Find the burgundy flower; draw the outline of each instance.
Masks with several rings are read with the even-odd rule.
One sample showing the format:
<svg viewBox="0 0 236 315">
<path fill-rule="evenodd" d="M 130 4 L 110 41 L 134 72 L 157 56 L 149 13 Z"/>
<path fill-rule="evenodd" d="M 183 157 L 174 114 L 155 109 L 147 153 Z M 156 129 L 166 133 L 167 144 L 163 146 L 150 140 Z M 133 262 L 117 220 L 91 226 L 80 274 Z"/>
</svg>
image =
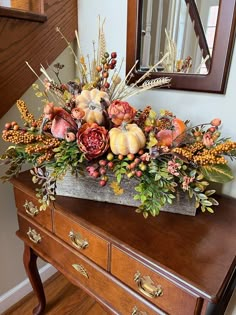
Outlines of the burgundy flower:
<svg viewBox="0 0 236 315">
<path fill-rule="evenodd" d="M 108 112 L 109 116 L 114 124 L 117 125 L 121 125 L 123 121 L 128 123 L 131 122 L 134 118 L 137 111 L 136 110 L 136 109 L 131 106 L 128 102 L 124 102 L 119 100 L 116 100 L 112 102 L 108 108 Z"/>
<path fill-rule="evenodd" d="M 105 127 L 100 126 L 95 123 L 89 124 L 90 123 L 85 123 L 80 129 L 77 135 L 77 143 L 80 150 L 85 153 L 85 155 L 86 159 L 91 160 L 100 156 L 108 149 L 109 145 L 109 136 L 108 132 L 105 128 Z"/>
</svg>

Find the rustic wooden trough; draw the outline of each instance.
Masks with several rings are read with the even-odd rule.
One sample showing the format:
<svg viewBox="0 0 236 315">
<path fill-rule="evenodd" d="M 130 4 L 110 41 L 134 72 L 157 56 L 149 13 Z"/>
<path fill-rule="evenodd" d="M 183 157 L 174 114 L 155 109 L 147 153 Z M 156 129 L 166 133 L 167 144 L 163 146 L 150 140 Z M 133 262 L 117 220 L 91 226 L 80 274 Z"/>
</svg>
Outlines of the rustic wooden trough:
<svg viewBox="0 0 236 315">
<path fill-rule="evenodd" d="M 121 195 L 115 195 L 113 190 L 109 185 L 112 181 L 111 179 L 106 186 L 102 187 L 99 184 L 95 179 L 87 175 L 78 175 L 77 177 L 73 175 L 68 172 L 62 180 L 57 181 L 57 185 L 56 194 L 62 196 L 66 196 L 79 198 L 93 200 L 130 206 L 137 207 L 140 205 L 140 201 L 134 200 L 133 197 L 137 193 L 134 189 L 138 181 L 134 179 L 128 180 L 122 180 L 122 188 L 124 189 L 124 193 Z M 194 216 L 196 214 L 196 210 L 193 199 L 189 198 L 187 193 L 179 191 L 176 196 L 176 199 L 174 200 L 172 205 L 167 205 L 161 210 L 163 211 L 188 215 Z"/>
</svg>

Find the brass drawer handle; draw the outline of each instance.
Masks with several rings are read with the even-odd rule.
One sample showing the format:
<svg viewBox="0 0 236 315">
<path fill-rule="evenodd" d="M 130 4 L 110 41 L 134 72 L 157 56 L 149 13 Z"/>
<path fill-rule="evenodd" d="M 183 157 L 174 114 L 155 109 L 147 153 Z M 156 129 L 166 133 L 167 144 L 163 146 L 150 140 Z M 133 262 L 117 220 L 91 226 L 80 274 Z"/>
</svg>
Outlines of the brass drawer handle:
<svg viewBox="0 0 236 315">
<path fill-rule="evenodd" d="M 163 291 L 160 285 L 155 285 L 154 283 L 149 276 L 142 276 L 140 272 L 138 271 L 137 271 L 134 276 L 134 281 L 137 283 L 139 291 L 149 298 L 155 298 L 160 296 L 163 295 Z"/>
<path fill-rule="evenodd" d="M 73 245 L 78 248 L 81 249 L 85 249 L 87 248 L 89 244 L 87 240 L 83 239 L 81 235 L 79 234 L 81 233 L 75 233 L 72 231 L 70 231 L 69 236 Z"/>
<path fill-rule="evenodd" d="M 39 209 L 30 201 L 26 200 L 24 205 L 23 205 L 25 209 L 26 213 L 33 217 L 38 215 L 39 213 Z"/>
<path fill-rule="evenodd" d="M 27 233 L 28 237 L 32 242 L 36 244 L 41 242 L 42 239 L 40 234 L 38 233 L 33 229 L 32 230 L 30 226 L 29 229 Z"/>
<path fill-rule="evenodd" d="M 88 279 L 89 279 L 89 276 L 85 268 L 80 264 L 72 264 L 72 267 L 85 277 Z"/>
<path fill-rule="evenodd" d="M 137 307 L 135 305 L 132 311 L 131 315 L 149 315 L 145 312 L 139 311 Z"/>
</svg>

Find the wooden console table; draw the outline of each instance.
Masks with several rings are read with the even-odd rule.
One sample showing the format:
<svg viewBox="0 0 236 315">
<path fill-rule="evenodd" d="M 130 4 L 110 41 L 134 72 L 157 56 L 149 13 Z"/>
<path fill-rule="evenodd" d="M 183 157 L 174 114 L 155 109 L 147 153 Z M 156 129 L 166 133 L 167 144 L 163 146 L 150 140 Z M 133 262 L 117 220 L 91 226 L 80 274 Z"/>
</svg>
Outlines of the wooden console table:
<svg viewBox="0 0 236 315">
<path fill-rule="evenodd" d="M 223 315 L 235 285 L 236 279 L 236 200 L 226 197 L 218 197 L 220 204 L 215 210 L 215 214 L 201 213 L 194 217 L 162 212 L 158 217 L 145 219 L 130 207 L 66 197 L 57 197 L 55 203 L 45 211 L 39 213 L 37 200 L 35 196 L 35 188 L 31 181 L 31 175 L 27 172 L 21 174 L 19 178 L 12 180 L 18 212 L 19 229 L 16 234 L 23 240 L 25 245 L 24 256 L 24 265 L 39 303 L 32 313 L 37 314 L 43 314 L 46 302 L 43 287 L 37 270 L 36 261 L 38 256 L 52 264 L 74 284 L 82 288 L 99 302 L 107 308 L 108 313 L 124 315 L 128 314 L 137 315 L 165 314 L 176 315 Z"/>
</svg>

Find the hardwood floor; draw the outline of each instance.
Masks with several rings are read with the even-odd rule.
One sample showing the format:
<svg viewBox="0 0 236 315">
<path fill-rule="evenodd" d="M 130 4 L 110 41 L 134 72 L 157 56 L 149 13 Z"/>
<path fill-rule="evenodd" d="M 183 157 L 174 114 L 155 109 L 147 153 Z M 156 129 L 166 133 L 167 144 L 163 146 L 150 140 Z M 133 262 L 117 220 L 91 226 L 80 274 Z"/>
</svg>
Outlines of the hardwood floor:
<svg viewBox="0 0 236 315">
<path fill-rule="evenodd" d="M 59 273 L 57 273 L 44 283 L 45 293 L 47 301 L 45 315 L 109 315 L 104 309 L 82 290 L 72 285 L 64 276 Z M 33 294 L 29 294 L 29 295 L 15 305 L 4 313 L 1 315 L 31 315 L 33 309 L 37 304 L 37 300 Z"/>
</svg>

